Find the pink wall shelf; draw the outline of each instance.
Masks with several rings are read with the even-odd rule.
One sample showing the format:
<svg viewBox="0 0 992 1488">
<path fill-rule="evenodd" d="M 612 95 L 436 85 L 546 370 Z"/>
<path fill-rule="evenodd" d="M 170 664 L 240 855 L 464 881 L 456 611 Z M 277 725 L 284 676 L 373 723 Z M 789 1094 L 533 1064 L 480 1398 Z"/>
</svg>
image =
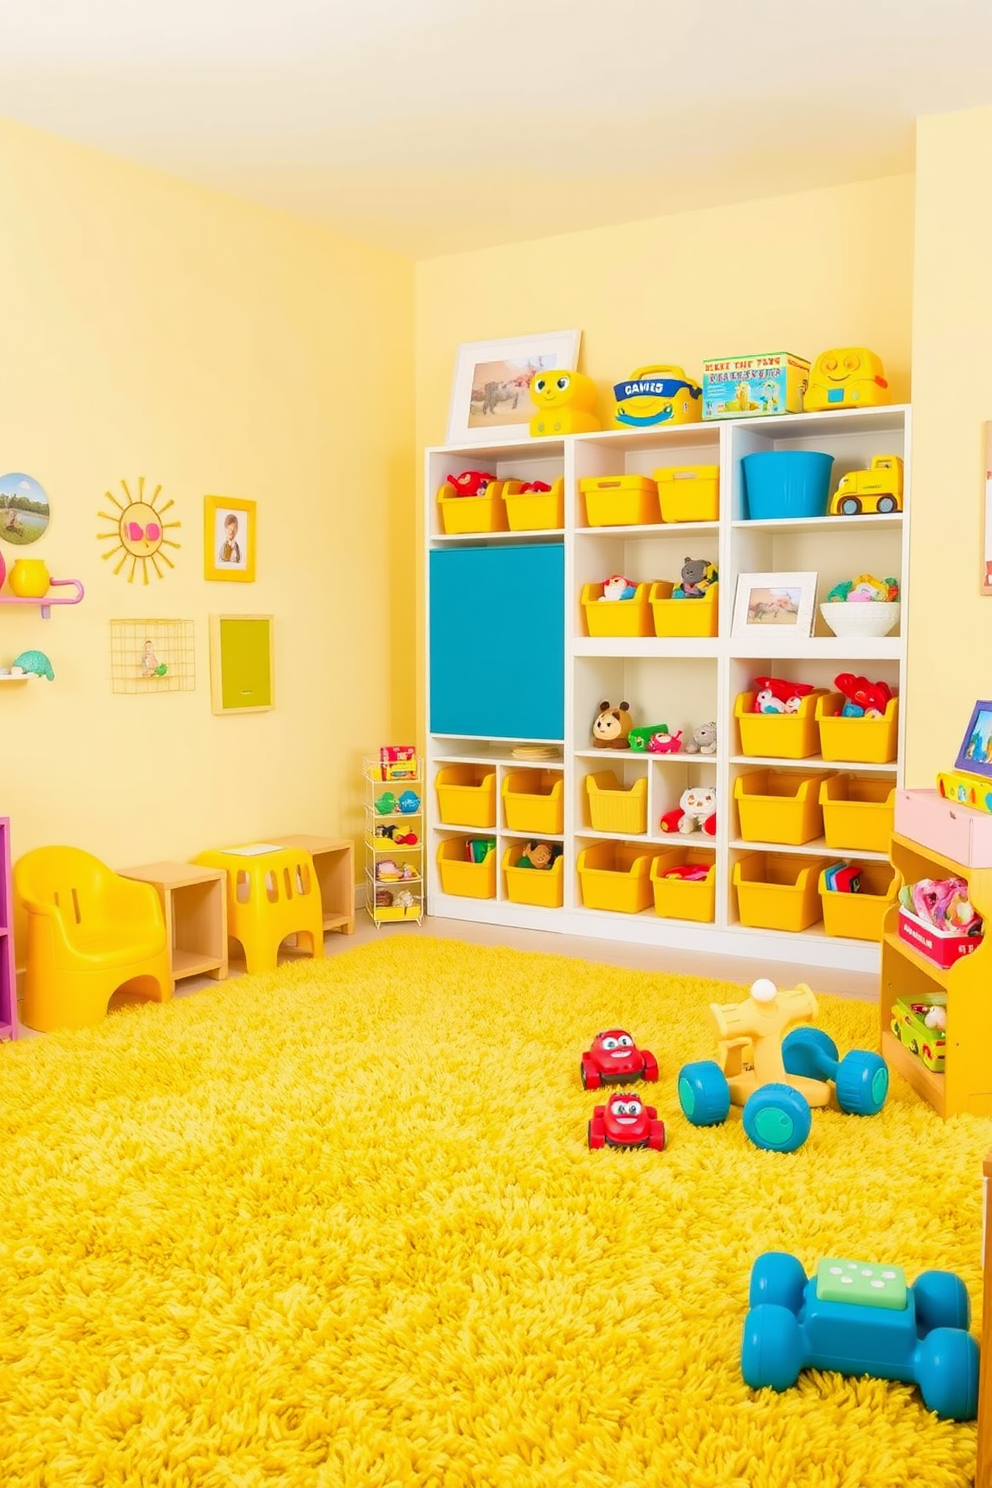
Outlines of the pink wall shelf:
<svg viewBox="0 0 992 1488">
<path fill-rule="evenodd" d="M 57 597 L 49 593 L 39 598 L 22 598 L 10 596 L 0 596 L 0 605 L 29 605 L 41 607 L 41 617 L 45 619 L 50 618 L 50 606 L 55 605 L 71 605 L 78 604 L 84 596 L 84 587 L 81 581 L 74 579 L 54 579 L 50 579 L 50 589 L 56 587 L 73 586 L 76 592 L 72 597 Z"/>
</svg>

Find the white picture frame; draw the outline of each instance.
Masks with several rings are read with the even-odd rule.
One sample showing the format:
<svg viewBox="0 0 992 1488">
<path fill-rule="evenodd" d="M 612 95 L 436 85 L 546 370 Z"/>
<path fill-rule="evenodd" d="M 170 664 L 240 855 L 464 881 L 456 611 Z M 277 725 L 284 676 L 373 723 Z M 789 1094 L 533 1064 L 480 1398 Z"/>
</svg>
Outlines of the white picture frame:
<svg viewBox="0 0 992 1488">
<path fill-rule="evenodd" d="M 573 329 L 461 344 L 458 348 L 446 439 L 449 445 L 498 445 L 528 440 L 530 420 L 536 410 L 529 397 L 529 379 L 539 371 L 554 368 L 577 370 L 581 331 Z"/>
<path fill-rule="evenodd" d="M 808 638 L 812 632 L 818 576 L 816 572 L 742 573 L 738 575 L 731 634 L 735 637 L 766 637 L 771 645 L 777 638 Z"/>
</svg>

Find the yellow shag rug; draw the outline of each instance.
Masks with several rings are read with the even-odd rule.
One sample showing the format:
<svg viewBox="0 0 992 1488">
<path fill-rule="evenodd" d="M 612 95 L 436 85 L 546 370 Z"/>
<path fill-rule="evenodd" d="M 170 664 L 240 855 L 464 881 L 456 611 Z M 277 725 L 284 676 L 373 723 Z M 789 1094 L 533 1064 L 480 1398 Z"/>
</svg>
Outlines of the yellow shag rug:
<svg viewBox="0 0 992 1488">
<path fill-rule="evenodd" d="M 625 972 L 558 956 L 485 949 L 393 934 L 370 946 L 224 985 L 170 1005 L 126 1009 L 95 1029 L 25 1041 L 0 1051 L 0 1482 L 7 1488 L 296 1488 L 530 1488 L 965 1488 L 974 1473 L 976 1427 L 937 1421 L 910 1387 L 808 1372 L 791 1392 L 751 1394 L 739 1376 L 739 1342 L 752 1260 L 766 1248 L 793 1250 L 809 1270 L 828 1253 L 959 1272 L 980 1305 L 981 1157 L 992 1144 L 992 1122 L 962 1117 L 943 1124 L 897 1079 L 884 1113 L 870 1120 L 816 1112 L 809 1143 L 790 1157 L 757 1151 L 745 1140 L 737 1113 L 723 1129 L 693 1130 L 679 1112 L 674 1079 L 682 1061 L 713 1054 L 704 1009 L 744 989 L 688 977 Z M 585 1126 L 597 1097 L 580 1087 L 579 1056 L 597 1030 L 619 1023 L 659 1057 L 663 1077 L 650 1093 L 669 1129 L 668 1151 L 588 1151 Z M 844 1049 L 876 1042 L 874 1007 L 823 997 L 820 1022 Z"/>
</svg>

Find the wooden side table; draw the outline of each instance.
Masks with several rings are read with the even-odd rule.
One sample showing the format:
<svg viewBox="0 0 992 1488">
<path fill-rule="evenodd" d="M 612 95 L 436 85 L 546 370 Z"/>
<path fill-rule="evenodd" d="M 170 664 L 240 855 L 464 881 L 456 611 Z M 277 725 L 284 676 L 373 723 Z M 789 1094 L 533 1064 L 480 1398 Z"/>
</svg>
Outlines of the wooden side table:
<svg viewBox="0 0 992 1488">
<path fill-rule="evenodd" d="M 170 953 L 173 982 L 195 975 L 208 975 L 216 979 L 225 979 L 228 973 L 227 902 L 227 874 L 222 870 L 202 867 L 187 863 L 159 862 L 120 870 L 122 876 L 150 883 L 157 889 L 162 904 Z"/>
<path fill-rule="evenodd" d="M 325 933 L 334 930 L 344 934 L 353 934 L 355 923 L 354 845 L 351 839 L 339 839 L 305 833 L 301 834 L 275 834 L 270 840 L 276 844 L 304 849 L 311 855 L 320 892 Z"/>
<path fill-rule="evenodd" d="M 983 1164 L 984 1181 L 983 1304 L 979 1396 L 977 1462 L 975 1488 L 992 1488 L 992 1150 L 985 1157 Z"/>
</svg>

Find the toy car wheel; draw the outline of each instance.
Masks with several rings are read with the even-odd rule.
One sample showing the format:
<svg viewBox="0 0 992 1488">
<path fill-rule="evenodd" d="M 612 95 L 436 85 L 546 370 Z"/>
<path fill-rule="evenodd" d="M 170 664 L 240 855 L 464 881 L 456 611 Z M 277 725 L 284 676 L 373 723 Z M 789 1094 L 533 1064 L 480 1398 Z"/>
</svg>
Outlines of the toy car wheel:
<svg viewBox="0 0 992 1488">
<path fill-rule="evenodd" d="M 605 1147 L 605 1133 L 600 1129 L 594 1129 L 593 1121 L 589 1121 L 588 1126 L 588 1146 L 591 1150 Z"/>
<path fill-rule="evenodd" d="M 853 496 L 849 496 L 842 499 L 838 506 L 839 513 L 845 515 L 856 515 L 860 513 L 862 509 L 862 505 L 859 498 Z"/>
<path fill-rule="evenodd" d="M 792 1152 L 801 1147 L 808 1137 L 811 1127 L 811 1112 L 808 1102 L 800 1092 L 785 1084 L 771 1083 L 760 1088 L 748 1098 L 743 1111 L 743 1124 L 745 1132 L 754 1145 L 762 1150 Z"/>
<path fill-rule="evenodd" d="M 703 1127 L 721 1124 L 726 1120 L 730 1109 L 730 1087 L 723 1072 L 715 1061 L 700 1061 L 685 1065 L 680 1072 L 678 1082 L 678 1091 L 681 1108 L 686 1117 L 694 1126 Z"/>
<path fill-rule="evenodd" d="M 869 1115 L 877 1114 L 885 1103 L 889 1086 L 889 1074 L 887 1066 L 881 1056 L 869 1051 L 854 1050 L 845 1055 L 838 1068 L 836 1076 L 836 1097 L 841 1110 L 848 1114 Z"/>
<path fill-rule="evenodd" d="M 767 1252 L 758 1257 L 752 1268 L 749 1292 L 749 1307 L 753 1309 L 768 1304 L 786 1308 L 796 1315 L 802 1304 L 808 1277 L 796 1256 L 782 1252 Z"/>
<path fill-rule="evenodd" d="M 882 514 L 889 514 L 897 510 L 897 506 L 895 498 L 890 495 L 886 495 L 879 498 L 877 505 L 877 511 Z"/>
<path fill-rule="evenodd" d="M 913 1287 L 918 1329 L 924 1333 L 936 1328 L 955 1328 L 967 1331 L 970 1321 L 970 1301 L 967 1289 L 959 1276 L 946 1271 L 933 1270 L 920 1274 Z"/>
<path fill-rule="evenodd" d="M 655 1150 L 664 1151 L 666 1144 L 666 1135 L 664 1122 L 660 1120 L 653 1120 L 650 1125 L 649 1139 L 648 1143 L 649 1147 Z"/>
<path fill-rule="evenodd" d="M 802 1338 L 797 1318 L 790 1309 L 767 1303 L 751 1310 L 745 1320 L 742 1339 L 741 1368 L 745 1383 L 752 1389 L 771 1387 L 779 1392 L 796 1384 L 803 1362 Z"/>
<path fill-rule="evenodd" d="M 657 1061 L 654 1055 L 647 1051 L 644 1051 L 644 1065 L 642 1075 L 643 1079 L 647 1082 L 654 1082 L 658 1080 L 659 1076 L 659 1069 Z"/>
<path fill-rule="evenodd" d="M 832 1077 L 839 1056 L 836 1044 L 821 1028 L 803 1027 L 792 1030 L 782 1042 L 782 1058 L 787 1074 L 822 1080 Z"/>
<path fill-rule="evenodd" d="M 595 1090 L 599 1088 L 601 1083 L 599 1074 L 594 1068 L 588 1067 L 584 1061 L 580 1066 L 580 1071 L 583 1088 Z"/>
<path fill-rule="evenodd" d="M 976 1418 L 978 1406 L 979 1345 L 969 1332 L 955 1328 L 935 1328 L 921 1340 L 917 1356 L 917 1379 L 925 1405 L 942 1417 L 954 1420 L 970 1420 Z"/>
</svg>

